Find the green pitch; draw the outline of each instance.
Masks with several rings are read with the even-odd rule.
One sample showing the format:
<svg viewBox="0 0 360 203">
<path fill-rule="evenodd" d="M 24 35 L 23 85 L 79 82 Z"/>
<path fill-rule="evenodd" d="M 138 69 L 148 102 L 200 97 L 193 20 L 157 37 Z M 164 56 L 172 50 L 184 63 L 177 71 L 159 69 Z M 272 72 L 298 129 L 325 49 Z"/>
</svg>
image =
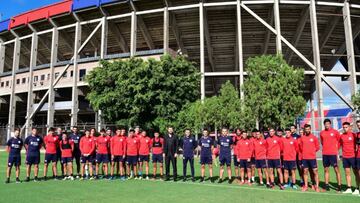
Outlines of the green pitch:
<svg viewBox="0 0 360 203">
<path fill-rule="evenodd" d="M 283 202 L 292 203 L 299 202 L 303 203 L 318 202 L 340 202 L 344 203 L 349 202 L 360 202 L 360 197 L 349 195 L 337 194 L 334 190 L 324 193 L 306 192 L 304 193 L 299 190 L 288 189 L 283 192 L 277 188 L 273 190 L 258 186 L 239 186 L 237 183 L 229 184 L 225 182 L 221 184 L 208 182 L 200 183 L 198 180 L 194 183 L 190 181 L 184 182 L 180 181 L 176 182 L 169 181 L 169 182 L 146 180 L 136 180 L 122 181 L 118 180 L 110 181 L 109 180 L 85 181 L 74 180 L 74 181 L 53 180 L 15 184 L 13 175 L 10 184 L 5 184 L 5 176 L 7 160 L 7 152 L 0 152 L 0 202 L 87 202 L 154 202 L 158 203 L 165 202 L 169 203 L 184 202 L 190 203 L 195 202 L 260 202 L 264 203 L 269 202 Z M 182 175 L 182 160 L 178 159 L 178 173 Z M 319 162 L 320 179 L 323 180 L 323 171 L 321 162 Z M 335 175 L 333 170 L 331 173 L 331 182 L 336 186 Z M 196 163 L 196 175 L 199 175 L 200 170 L 200 166 L 197 158 Z M 25 174 L 25 168 L 23 163 L 21 174 L 21 180 L 24 180 Z M 214 175 L 218 176 L 219 167 L 214 167 Z M 39 173 L 41 179 L 43 166 L 41 164 Z M 342 178 L 344 183 L 345 177 L 343 173 Z M 24 155 L 21 162 L 24 163 Z"/>
</svg>

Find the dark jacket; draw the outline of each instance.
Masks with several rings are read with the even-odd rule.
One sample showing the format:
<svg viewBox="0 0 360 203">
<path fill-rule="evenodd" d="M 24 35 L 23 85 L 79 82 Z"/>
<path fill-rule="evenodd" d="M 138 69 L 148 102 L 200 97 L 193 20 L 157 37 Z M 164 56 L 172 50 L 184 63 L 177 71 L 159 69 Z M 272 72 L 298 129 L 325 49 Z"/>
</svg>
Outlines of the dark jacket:
<svg viewBox="0 0 360 203">
<path fill-rule="evenodd" d="M 178 138 L 174 133 L 170 138 L 169 134 L 166 134 L 164 137 L 164 151 L 165 155 L 175 155 L 173 154 L 177 153 L 178 149 Z"/>
</svg>

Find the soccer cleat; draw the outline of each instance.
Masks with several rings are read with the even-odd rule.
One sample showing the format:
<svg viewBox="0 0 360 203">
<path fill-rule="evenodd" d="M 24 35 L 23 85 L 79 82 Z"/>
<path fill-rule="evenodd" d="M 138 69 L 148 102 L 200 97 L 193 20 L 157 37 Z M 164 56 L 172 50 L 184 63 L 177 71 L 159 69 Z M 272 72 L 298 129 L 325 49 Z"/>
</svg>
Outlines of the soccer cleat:
<svg viewBox="0 0 360 203">
<path fill-rule="evenodd" d="M 241 185 L 245 184 L 245 181 L 243 180 L 241 180 L 239 184 Z"/>
<path fill-rule="evenodd" d="M 16 178 L 16 182 L 14 183 L 21 183 L 20 179 L 18 178 Z"/>
<path fill-rule="evenodd" d="M 215 181 L 213 177 L 210 177 L 210 182 L 212 183 L 216 182 Z"/>
<path fill-rule="evenodd" d="M 6 184 L 10 183 L 10 178 L 7 178 L 5 182 Z"/>
<path fill-rule="evenodd" d="M 305 186 L 302 187 L 302 192 L 305 192 L 309 189 Z"/>
<path fill-rule="evenodd" d="M 35 176 L 33 181 L 35 182 L 38 182 L 40 180 L 36 177 Z"/>
<path fill-rule="evenodd" d="M 140 179 L 140 177 L 139 179 L 136 175 L 134 179 L 136 180 Z"/>
<path fill-rule="evenodd" d="M 351 194 L 354 195 L 359 195 L 360 193 L 359 194 L 359 189 L 355 189 L 353 193 Z"/>
<path fill-rule="evenodd" d="M 80 178 L 78 174 L 76 177 L 76 179 L 79 179 Z"/>
<path fill-rule="evenodd" d="M 47 177 L 45 175 L 43 178 L 44 181 L 47 181 Z"/>
<path fill-rule="evenodd" d="M 292 186 L 292 189 L 297 190 L 298 189 L 296 185 L 294 183 Z"/>
<path fill-rule="evenodd" d="M 232 184 L 232 179 L 229 179 L 228 182 L 228 184 Z"/>
<path fill-rule="evenodd" d="M 343 193 L 344 194 L 352 194 L 353 193 L 351 188 L 347 188 Z"/>
<path fill-rule="evenodd" d="M 186 182 L 186 178 L 183 178 L 183 182 Z"/>
<path fill-rule="evenodd" d="M 91 176 L 89 180 L 92 180 L 96 179 L 92 176 L 92 178 Z"/>
<path fill-rule="evenodd" d="M 68 179 L 69 180 L 74 180 L 74 177 L 73 176 L 69 176 Z"/>
<path fill-rule="evenodd" d="M 288 184 L 286 184 L 282 187 L 287 188 L 291 186 Z"/>
<path fill-rule="evenodd" d="M 65 180 L 63 181 L 67 180 L 67 177 L 65 177 L 61 180 Z"/>
<path fill-rule="evenodd" d="M 149 180 L 149 176 L 146 176 L 146 180 Z"/>
<path fill-rule="evenodd" d="M 193 181 L 191 182 L 195 182 L 195 178 L 193 176 L 191 180 Z"/>
<path fill-rule="evenodd" d="M 141 180 L 142 180 L 142 176 L 139 176 L 138 179 Z"/>
<path fill-rule="evenodd" d="M 25 180 L 25 182 L 29 182 L 30 180 L 30 178 L 28 176 Z"/>
<path fill-rule="evenodd" d="M 222 183 L 223 181 L 223 179 L 219 179 L 218 182 L 218 183 Z"/>
<path fill-rule="evenodd" d="M 286 188 L 281 184 L 279 184 L 279 186 L 280 190 L 284 190 Z"/>
</svg>

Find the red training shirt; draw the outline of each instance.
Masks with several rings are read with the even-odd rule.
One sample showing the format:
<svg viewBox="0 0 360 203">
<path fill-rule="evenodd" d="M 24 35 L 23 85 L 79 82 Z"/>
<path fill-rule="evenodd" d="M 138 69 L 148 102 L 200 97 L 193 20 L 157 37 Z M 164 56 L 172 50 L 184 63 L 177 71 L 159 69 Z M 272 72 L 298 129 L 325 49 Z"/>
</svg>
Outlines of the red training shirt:
<svg viewBox="0 0 360 203">
<path fill-rule="evenodd" d="M 308 135 L 306 135 L 302 136 L 299 140 L 299 146 L 301 153 L 301 159 L 316 159 L 316 153 L 319 149 L 319 142 L 317 137 L 312 134 Z"/>
<path fill-rule="evenodd" d="M 71 158 L 72 156 L 72 152 L 74 148 L 74 144 L 73 140 L 68 140 L 66 141 L 62 140 L 60 141 L 61 157 L 64 158 Z"/>
<path fill-rule="evenodd" d="M 298 145 L 297 140 L 292 137 L 284 137 L 283 139 L 282 137 L 282 142 L 283 156 L 283 160 L 286 161 L 296 161 L 296 155 L 298 151 Z"/>
<path fill-rule="evenodd" d="M 259 139 L 254 139 L 253 146 L 254 144 L 254 148 L 255 158 L 257 160 L 261 160 L 266 159 L 267 147 L 267 143 L 265 139 L 261 138 Z"/>
<path fill-rule="evenodd" d="M 356 136 L 354 133 L 350 132 L 346 133 L 341 134 L 340 140 L 340 144 L 342 148 L 342 154 L 343 158 L 355 158 L 356 142 Z"/>
<path fill-rule="evenodd" d="M 280 159 L 281 146 L 281 142 L 280 138 L 275 135 L 273 137 L 269 136 L 266 140 L 267 144 L 267 159 Z"/>
<path fill-rule="evenodd" d="M 145 136 L 140 136 L 139 141 L 139 155 L 148 155 L 150 154 L 150 150 L 152 145 L 151 140 L 152 139 L 146 136 L 144 137 Z"/>
<path fill-rule="evenodd" d="M 95 151 L 99 154 L 108 154 L 109 152 L 110 141 L 110 137 L 108 136 L 100 136 L 98 137 L 97 137 L 95 141 L 96 145 L 96 146 L 97 151 Z"/>
<path fill-rule="evenodd" d="M 331 129 L 326 130 L 322 130 L 320 133 L 320 138 L 322 146 L 322 154 L 325 155 L 337 155 L 338 153 L 339 145 L 340 135 L 338 131 L 331 128 Z"/>
<path fill-rule="evenodd" d="M 44 141 L 46 148 L 46 153 L 49 154 L 56 154 L 57 152 L 57 148 L 59 145 L 59 138 L 58 136 L 49 134 L 50 135 L 48 135 L 44 137 Z"/>
<path fill-rule="evenodd" d="M 82 155 L 87 154 L 92 154 L 94 152 L 95 148 L 95 141 L 94 137 L 90 136 L 89 137 L 83 136 L 80 141 L 80 150 Z"/>
<path fill-rule="evenodd" d="M 237 159 L 246 160 L 251 158 L 253 153 L 253 142 L 249 139 L 245 139 L 241 138 L 243 139 L 238 140 L 236 146 L 235 145 L 235 150 L 237 158 Z"/>
<path fill-rule="evenodd" d="M 136 156 L 138 155 L 139 147 L 139 139 L 135 137 L 135 134 L 134 137 L 128 137 L 126 140 L 126 146 L 127 144 L 126 151 L 126 155 L 131 156 Z"/>
<path fill-rule="evenodd" d="M 124 136 L 120 136 L 116 135 L 112 137 L 110 141 L 110 147 L 111 155 L 117 156 L 121 156 L 125 155 L 126 147 L 126 137 Z"/>
<path fill-rule="evenodd" d="M 151 144 L 152 142 L 152 153 L 155 154 L 161 154 L 163 153 L 164 139 L 159 137 L 157 138 L 153 138 Z"/>
</svg>

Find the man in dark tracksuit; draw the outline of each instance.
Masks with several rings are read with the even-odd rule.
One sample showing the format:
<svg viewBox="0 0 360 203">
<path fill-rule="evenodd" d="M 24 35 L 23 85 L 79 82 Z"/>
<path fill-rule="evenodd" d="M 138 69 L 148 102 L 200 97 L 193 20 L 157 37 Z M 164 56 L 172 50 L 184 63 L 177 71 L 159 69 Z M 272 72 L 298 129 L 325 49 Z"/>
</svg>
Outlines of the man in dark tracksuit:
<svg viewBox="0 0 360 203">
<path fill-rule="evenodd" d="M 80 143 L 81 134 L 78 131 L 78 129 L 75 125 L 72 129 L 72 132 L 69 137 L 74 143 L 73 157 L 75 160 L 77 168 L 76 169 L 77 174 L 76 178 L 79 178 L 80 170 L 80 160 L 81 154 L 79 145 Z"/>
<path fill-rule="evenodd" d="M 165 181 L 167 181 L 169 180 L 170 168 L 170 162 L 171 162 L 173 169 L 173 178 L 175 182 L 177 179 L 177 161 L 176 156 L 177 158 L 178 144 L 178 137 L 174 134 L 172 126 L 168 128 L 168 132 L 164 137 L 164 149 L 165 159 L 166 171 L 165 175 L 166 175 Z"/>
<path fill-rule="evenodd" d="M 190 164 L 192 179 L 193 183 L 195 180 L 194 173 L 194 150 L 197 146 L 197 144 L 195 139 L 192 135 L 191 137 L 191 131 L 188 129 L 185 130 L 185 135 L 180 141 L 180 148 L 182 149 L 183 153 L 183 179 L 184 183 L 186 181 L 187 163 L 190 162 Z"/>
</svg>

